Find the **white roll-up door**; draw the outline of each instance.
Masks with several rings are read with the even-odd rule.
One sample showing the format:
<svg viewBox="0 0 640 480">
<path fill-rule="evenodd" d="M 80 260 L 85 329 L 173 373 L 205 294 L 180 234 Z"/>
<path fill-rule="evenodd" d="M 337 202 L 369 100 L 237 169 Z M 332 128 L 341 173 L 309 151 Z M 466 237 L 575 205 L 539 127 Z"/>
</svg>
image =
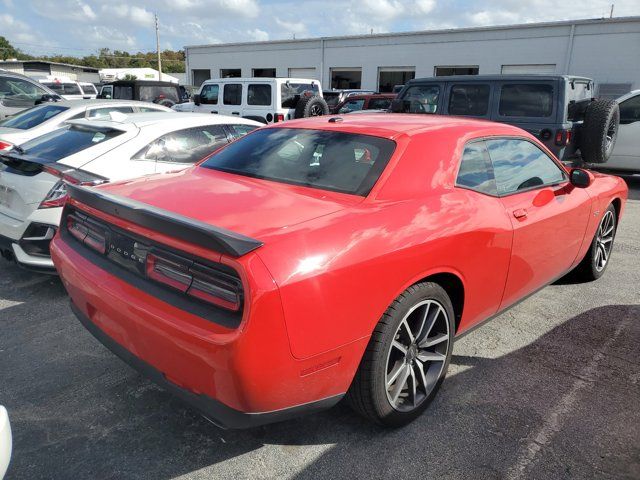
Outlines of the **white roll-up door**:
<svg viewBox="0 0 640 480">
<path fill-rule="evenodd" d="M 504 74 L 555 74 L 556 66 L 555 64 L 522 64 L 520 65 L 502 65 L 501 73 Z"/>
<path fill-rule="evenodd" d="M 296 78 L 313 79 L 318 80 L 316 71 L 316 67 L 312 68 L 288 68 L 288 76 L 292 78 Z"/>
</svg>

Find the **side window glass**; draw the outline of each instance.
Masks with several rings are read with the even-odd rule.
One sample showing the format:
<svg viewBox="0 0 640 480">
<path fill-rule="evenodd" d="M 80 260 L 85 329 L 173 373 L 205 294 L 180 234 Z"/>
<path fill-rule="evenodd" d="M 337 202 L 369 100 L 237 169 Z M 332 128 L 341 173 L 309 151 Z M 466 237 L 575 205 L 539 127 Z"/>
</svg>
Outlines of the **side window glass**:
<svg viewBox="0 0 640 480">
<path fill-rule="evenodd" d="M 407 88 L 402 98 L 405 103 L 405 111 L 409 113 L 436 113 L 439 98 L 440 90 L 439 86 L 435 85 L 430 86 L 426 85 L 422 86 L 418 85 Z"/>
<path fill-rule="evenodd" d="M 507 84 L 502 86 L 501 90 L 499 106 L 499 115 L 509 117 L 548 117 L 552 115 L 553 111 L 553 86 L 549 84 Z"/>
<path fill-rule="evenodd" d="M 496 140 L 486 140 L 487 147 L 493 166 L 498 195 L 504 195 L 533 188 L 565 182 L 565 175 L 558 165 L 540 149 L 529 141 L 517 139 L 494 139 Z"/>
<path fill-rule="evenodd" d="M 383 98 L 379 99 L 370 99 L 368 106 L 368 109 L 387 109 L 390 107 L 391 103 L 391 99 Z"/>
<path fill-rule="evenodd" d="M 339 113 L 348 113 L 350 112 L 362 110 L 364 106 L 365 100 L 363 99 L 359 99 L 357 100 L 352 100 L 347 102 L 340 108 Z"/>
<path fill-rule="evenodd" d="M 202 104 L 210 104 L 214 105 L 218 104 L 219 85 L 215 84 L 208 84 L 203 87 L 200 94 Z"/>
<path fill-rule="evenodd" d="M 110 112 L 119 112 L 127 114 L 133 113 L 133 107 L 122 107 L 107 107 L 92 109 L 87 112 L 87 117 L 93 119 L 97 119 L 109 117 Z"/>
<path fill-rule="evenodd" d="M 270 106 L 272 103 L 271 85 L 267 84 L 251 84 L 248 86 L 247 97 L 247 105 L 264 106 Z"/>
<path fill-rule="evenodd" d="M 34 106 L 35 102 L 41 98 L 43 94 L 47 93 L 45 90 L 38 86 L 22 79 L 10 77 L 0 78 L 0 100 L 6 107 L 27 107 Z"/>
<path fill-rule="evenodd" d="M 147 160 L 180 164 L 191 164 L 201 160 L 228 143 L 227 136 L 222 126 L 214 125 L 191 128 L 169 133 L 158 138 L 137 153 L 133 158 L 137 160 Z"/>
<path fill-rule="evenodd" d="M 242 84 L 225 84 L 223 92 L 223 103 L 226 105 L 241 105 L 242 89 Z"/>
<path fill-rule="evenodd" d="M 484 142 L 473 142 L 466 146 L 463 153 L 457 178 L 456 185 L 491 195 L 497 195 L 497 191 L 493 168 L 487 154 Z"/>
<path fill-rule="evenodd" d="M 640 121 L 640 94 L 621 102 L 620 107 L 620 124 L 630 124 L 635 122 Z"/>
<path fill-rule="evenodd" d="M 454 115 L 485 116 L 488 111 L 490 91 L 489 85 L 466 84 L 461 84 L 452 86 L 449 101 L 449 114 Z"/>
</svg>

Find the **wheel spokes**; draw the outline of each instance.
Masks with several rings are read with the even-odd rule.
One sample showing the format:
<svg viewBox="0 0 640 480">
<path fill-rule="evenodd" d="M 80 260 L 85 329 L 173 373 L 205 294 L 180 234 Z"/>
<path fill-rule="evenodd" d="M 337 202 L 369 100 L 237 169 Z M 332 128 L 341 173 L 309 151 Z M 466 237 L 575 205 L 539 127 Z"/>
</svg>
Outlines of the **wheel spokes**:
<svg viewBox="0 0 640 480">
<path fill-rule="evenodd" d="M 401 393 L 407 383 L 410 373 L 410 369 L 409 365 L 405 364 L 402 369 L 398 379 L 395 383 L 390 394 L 391 398 L 392 404 L 396 404 Z"/>
</svg>

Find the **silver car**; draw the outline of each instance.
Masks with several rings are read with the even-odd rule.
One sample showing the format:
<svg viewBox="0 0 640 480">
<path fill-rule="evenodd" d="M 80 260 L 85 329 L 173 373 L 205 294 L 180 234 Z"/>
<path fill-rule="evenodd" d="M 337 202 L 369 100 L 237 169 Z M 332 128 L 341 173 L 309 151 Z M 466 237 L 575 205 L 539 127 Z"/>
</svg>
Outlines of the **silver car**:
<svg viewBox="0 0 640 480">
<path fill-rule="evenodd" d="M 16 114 L 41 102 L 48 102 L 54 100 L 60 100 L 60 97 L 54 92 L 45 86 L 30 78 L 20 74 L 4 70 L 0 70 L 0 120 Z"/>
<path fill-rule="evenodd" d="M 143 112 L 172 112 L 169 108 L 159 105 L 145 102 L 121 100 L 73 100 L 69 101 L 48 102 L 24 111 L 0 122 L 0 152 L 10 149 L 14 145 L 19 145 L 61 127 L 64 122 L 68 120 L 85 118 L 95 120 L 103 118 L 109 118 L 109 114 L 114 111 L 127 114 Z"/>
</svg>

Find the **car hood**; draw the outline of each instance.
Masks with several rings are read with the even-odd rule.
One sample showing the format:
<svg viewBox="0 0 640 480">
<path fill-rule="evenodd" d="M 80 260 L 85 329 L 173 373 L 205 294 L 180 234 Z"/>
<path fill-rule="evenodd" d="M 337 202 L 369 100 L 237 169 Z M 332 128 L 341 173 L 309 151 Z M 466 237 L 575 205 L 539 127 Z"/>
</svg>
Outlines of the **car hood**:
<svg viewBox="0 0 640 480">
<path fill-rule="evenodd" d="M 123 196 L 215 226 L 224 228 L 265 242 L 274 236 L 291 231 L 292 227 L 322 216 L 330 214 L 363 201 L 362 197 L 291 185 L 221 172 L 202 167 L 194 167 L 185 171 L 156 175 L 128 181 L 109 184 L 98 188 L 112 194 Z"/>
</svg>

